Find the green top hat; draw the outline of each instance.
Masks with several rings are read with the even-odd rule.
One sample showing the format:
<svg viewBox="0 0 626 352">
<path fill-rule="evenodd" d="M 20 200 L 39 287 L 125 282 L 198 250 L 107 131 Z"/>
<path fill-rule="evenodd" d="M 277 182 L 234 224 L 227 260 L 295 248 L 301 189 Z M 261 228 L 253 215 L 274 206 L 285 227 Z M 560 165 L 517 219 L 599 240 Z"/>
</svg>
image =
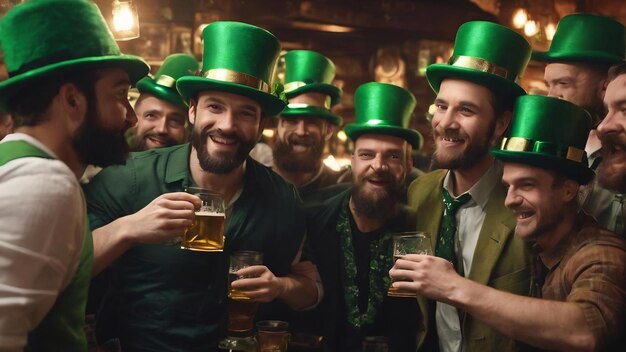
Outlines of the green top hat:
<svg viewBox="0 0 626 352">
<path fill-rule="evenodd" d="M 410 117 L 416 105 L 416 100 L 412 93 L 405 89 L 394 85 L 375 82 L 370 82 L 362 85 L 357 88 L 354 101 L 355 105 L 356 122 L 346 125 L 345 131 L 350 138 L 354 141 L 360 136 L 364 134 L 382 134 L 396 136 L 407 140 L 415 149 L 419 149 L 422 144 L 422 136 L 415 130 L 408 128 Z"/>
<path fill-rule="evenodd" d="M 569 62 L 573 61 L 606 63 L 610 64 L 619 63 L 625 59 L 625 27 L 620 23 L 610 18 L 596 15 L 582 13 L 565 16 L 560 21 L 548 52 L 533 52 L 532 58 L 539 61 L 554 62 Z"/>
<path fill-rule="evenodd" d="M 291 98 L 300 94 L 308 92 L 316 92 L 328 95 L 330 98 L 330 105 L 325 108 L 329 108 L 339 102 L 342 93 L 339 88 L 331 84 L 335 76 L 335 66 L 332 61 L 323 55 L 313 51 L 307 50 L 295 50 L 287 52 L 284 56 L 285 62 L 285 91 L 287 98 Z"/>
<path fill-rule="evenodd" d="M 154 77 L 146 77 L 140 80 L 137 84 L 137 88 L 140 93 L 147 93 L 153 95 L 159 99 L 164 100 L 185 110 L 189 107 L 179 94 L 175 86 L 177 80 L 181 77 L 195 74 L 199 67 L 199 64 L 193 56 L 186 54 L 172 54 L 166 58 Z"/>
<path fill-rule="evenodd" d="M 280 50 L 280 44 L 277 38 L 266 30 L 252 25 L 238 22 L 219 21 L 209 24 L 203 31 L 203 38 L 204 46 L 202 72 L 202 76 L 188 76 L 180 78 L 176 83 L 176 87 L 183 97 L 187 101 L 200 91 L 209 90 L 223 91 L 248 97 L 258 102 L 267 115 L 276 115 L 282 111 L 286 104 L 286 98 L 282 96 L 282 86 L 278 85 L 272 90 L 272 80 Z"/>
<path fill-rule="evenodd" d="M 587 111 L 567 101 L 549 97 L 533 95 L 528 95 L 517 99 L 515 107 L 510 136 L 504 139 L 500 149 L 490 151 L 496 158 L 509 162 L 528 164 L 538 167 L 557 171 L 582 184 L 587 184 L 593 177 L 594 173 L 587 165 L 587 157 L 584 149 L 591 126 L 591 117 Z"/>
<path fill-rule="evenodd" d="M 524 71 L 530 59 L 531 53 L 531 46 L 521 35 L 506 27 L 494 23 L 482 21 L 471 21 L 463 24 L 458 28 L 453 54 L 447 64 L 434 64 L 427 67 L 426 76 L 433 90 L 438 93 L 443 78 L 456 78 L 482 85 L 501 95 L 508 96 L 514 98 L 527 93 L 517 83 Z"/>
<path fill-rule="evenodd" d="M 148 73 L 150 67 L 139 57 L 122 55 L 97 6 L 89 0 L 32 0 L 16 6 L 8 12 L 0 22 L 0 44 L 10 79 L 0 82 L 0 104 L 4 105 L 19 90 L 29 85 L 36 84 L 37 80 L 61 73 L 85 69 L 120 68 L 128 72 L 130 80 L 133 84 Z"/>
</svg>

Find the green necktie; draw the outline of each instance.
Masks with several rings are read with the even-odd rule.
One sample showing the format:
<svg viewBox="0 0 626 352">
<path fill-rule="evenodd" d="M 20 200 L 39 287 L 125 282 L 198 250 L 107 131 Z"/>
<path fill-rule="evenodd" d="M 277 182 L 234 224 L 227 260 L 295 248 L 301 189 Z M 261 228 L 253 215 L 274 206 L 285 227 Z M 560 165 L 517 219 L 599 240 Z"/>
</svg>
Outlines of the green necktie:
<svg viewBox="0 0 626 352">
<path fill-rule="evenodd" d="M 471 195 L 467 192 L 455 200 L 444 187 L 442 191 L 444 206 L 444 211 L 439 236 L 436 247 L 436 256 L 446 259 L 452 262 L 456 269 L 457 259 L 455 252 L 455 237 L 457 229 L 456 218 L 456 214 L 459 208 L 470 200 L 471 200 Z"/>
</svg>

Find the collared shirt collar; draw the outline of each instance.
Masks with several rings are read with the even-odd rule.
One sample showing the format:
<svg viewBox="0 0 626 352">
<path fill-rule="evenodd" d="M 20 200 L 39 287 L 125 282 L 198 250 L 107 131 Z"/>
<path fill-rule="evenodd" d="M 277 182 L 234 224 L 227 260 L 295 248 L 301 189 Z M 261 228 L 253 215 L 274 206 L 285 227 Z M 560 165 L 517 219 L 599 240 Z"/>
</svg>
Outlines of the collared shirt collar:
<svg viewBox="0 0 626 352">
<path fill-rule="evenodd" d="M 474 203 L 480 206 L 484 210 L 489 199 L 491 193 L 496 184 L 501 183 L 502 174 L 503 170 L 502 163 L 495 159 L 491 166 L 485 173 L 466 193 L 470 194 L 473 200 L 469 203 Z M 454 177 L 453 173 L 449 169 L 443 181 L 443 186 L 452 196 Z"/>
<path fill-rule="evenodd" d="M 184 186 L 187 186 L 192 184 L 190 171 L 189 166 L 189 158 L 191 150 L 191 146 L 189 142 L 185 147 L 177 149 L 172 153 L 170 155 L 167 166 L 165 172 L 165 183 L 172 183 L 182 181 Z"/>
</svg>

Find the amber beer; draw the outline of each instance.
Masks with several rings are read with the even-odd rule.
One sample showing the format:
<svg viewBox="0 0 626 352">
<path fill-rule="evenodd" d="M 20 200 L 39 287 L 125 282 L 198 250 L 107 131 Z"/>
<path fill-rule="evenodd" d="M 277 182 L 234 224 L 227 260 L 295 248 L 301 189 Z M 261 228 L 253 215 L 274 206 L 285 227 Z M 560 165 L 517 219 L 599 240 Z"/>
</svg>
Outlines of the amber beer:
<svg viewBox="0 0 626 352">
<path fill-rule="evenodd" d="M 283 321 L 269 320 L 271 321 L 261 321 L 256 324 L 257 328 L 257 336 L 259 351 L 262 352 L 286 352 L 288 348 L 289 340 L 290 335 L 288 331 L 288 323 Z"/>
<path fill-rule="evenodd" d="M 180 248 L 209 252 L 219 252 L 223 251 L 224 245 L 224 225 L 225 217 L 224 213 L 220 213 L 203 211 L 200 211 L 195 213 L 195 219 L 192 227 L 185 232 Z"/>
<path fill-rule="evenodd" d="M 250 331 L 254 326 L 254 318 L 259 305 L 259 303 L 251 301 L 247 296 L 235 296 L 231 297 L 229 294 L 228 303 L 228 331 L 239 332 Z"/>
</svg>

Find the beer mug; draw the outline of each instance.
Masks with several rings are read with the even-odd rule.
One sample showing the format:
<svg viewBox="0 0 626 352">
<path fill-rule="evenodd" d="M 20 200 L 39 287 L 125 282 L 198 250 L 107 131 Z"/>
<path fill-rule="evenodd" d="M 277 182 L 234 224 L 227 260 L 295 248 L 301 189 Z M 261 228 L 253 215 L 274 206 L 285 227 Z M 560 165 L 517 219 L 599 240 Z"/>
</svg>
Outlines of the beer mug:
<svg viewBox="0 0 626 352">
<path fill-rule="evenodd" d="M 396 260 L 407 254 L 421 254 L 432 255 L 433 253 L 432 248 L 431 250 L 430 236 L 423 232 L 405 232 L 392 235 L 393 243 L 393 250 L 394 260 Z M 390 286 L 388 292 L 388 296 L 399 297 L 415 297 L 415 294 L 410 292 L 404 292 L 394 287 Z"/>
<path fill-rule="evenodd" d="M 270 320 L 266 321 L 261 321 L 256 323 L 257 331 L 258 352 L 286 352 L 288 348 L 289 338 L 290 335 L 288 331 L 288 323 L 283 321 Z"/>
<path fill-rule="evenodd" d="M 224 200 L 220 195 L 198 187 L 187 187 L 186 192 L 194 195 L 200 198 L 202 202 L 201 206 L 195 213 L 195 218 L 192 227 L 187 230 L 182 239 L 181 248 L 198 251 L 213 252 L 219 252 L 223 251 L 224 245 L 224 231 L 225 211 Z"/>
<path fill-rule="evenodd" d="M 231 253 L 228 278 L 228 330 L 234 332 L 241 332 L 248 331 L 253 329 L 253 322 L 259 303 L 250 301 L 250 297 L 248 297 L 244 291 L 240 291 L 232 288 L 231 283 L 236 280 L 242 278 L 246 278 L 236 274 L 238 270 L 254 265 L 258 265 L 262 264 L 263 258 L 263 253 L 254 251 L 240 251 Z"/>
</svg>

